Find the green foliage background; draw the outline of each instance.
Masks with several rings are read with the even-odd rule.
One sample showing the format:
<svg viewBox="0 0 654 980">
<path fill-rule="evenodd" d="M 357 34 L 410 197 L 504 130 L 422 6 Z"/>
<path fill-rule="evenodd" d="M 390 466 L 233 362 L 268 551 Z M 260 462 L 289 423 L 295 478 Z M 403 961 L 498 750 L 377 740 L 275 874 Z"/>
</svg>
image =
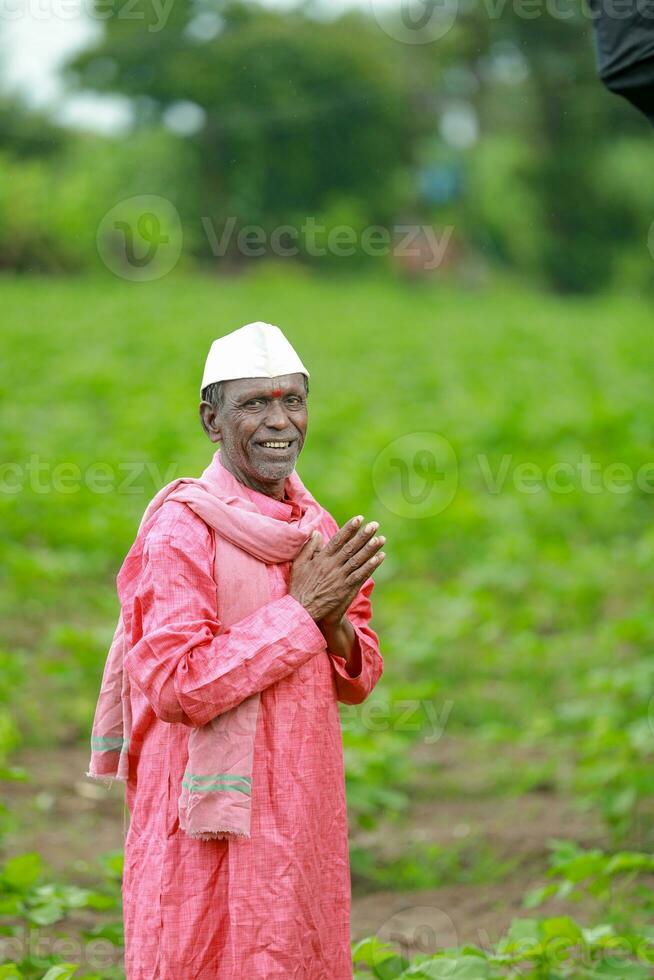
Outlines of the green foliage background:
<svg viewBox="0 0 654 980">
<path fill-rule="evenodd" d="M 202 360 L 213 338 L 255 318 L 281 324 L 312 370 L 310 431 L 299 469 L 305 482 L 340 523 L 358 511 L 380 520 L 389 544 L 373 597 L 386 670 L 366 712 L 342 708 L 356 896 L 387 890 L 412 901 L 425 890 L 464 886 L 499 896 L 519 867 L 484 834 L 443 847 L 418 835 L 394 852 L 379 836 L 399 839 L 421 805 L 495 808 L 538 792 L 601 820 L 602 840 L 594 848 L 573 836 L 543 844 L 521 914 L 499 942 L 415 957 L 372 936 L 354 946 L 355 976 L 554 980 L 595 977 L 641 980 L 652 975 L 654 668 L 652 657 L 654 350 L 651 343 L 654 246 L 654 147 L 647 122 L 600 87 L 586 8 L 560 3 L 527 18 L 521 5 L 460 0 L 453 26 L 433 44 L 402 45 L 366 9 L 327 17 L 310 1 L 282 13 L 242 0 L 174 0 L 162 22 L 150 0 L 130 4 L 135 17 L 101 1 L 104 30 L 64 68 L 67 91 L 126 96 L 133 112 L 129 128 L 109 136 L 70 131 L 6 93 L 0 96 L 0 281 L 3 339 L 0 373 L 0 780 L 9 792 L 24 783 L 37 809 L 44 799 L 33 773 L 17 765 L 26 752 L 41 750 L 50 758 L 87 744 L 99 680 L 116 619 L 115 576 L 149 498 L 174 476 L 201 473 L 211 453 L 195 414 Z M 120 943 L 120 853 L 103 855 L 88 881 L 58 882 L 26 838 L 30 820 L 4 803 L 0 808 L 0 941 L 30 930 Z M 365 228 L 423 224 L 452 230 L 451 249 L 438 269 L 408 268 L 394 255 L 316 256 L 301 238 L 298 259 L 248 259 L 234 234 L 224 256 L 213 255 L 205 222 L 259 227 L 267 238 L 279 225 Z M 108 270 L 103 219 L 116 205 L 143 194 L 165 197 L 180 215 L 184 247 L 173 273 L 152 282 L 132 282 L 129 268 Z M 419 448 L 426 432 L 445 440 L 445 477 L 457 485 L 451 501 L 431 517 L 409 512 L 381 459 L 397 439 Z M 0 980 L 122 980 L 120 967 L 84 974 L 85 965 L 29 951 L 15 960 L 0 955 Z M 183 135 L 170 122 L 180 112 L 201 122 Z M 417 464 L 409 487 L 421 490 Z"/>
<path fill-rule="evenodd" d="M 113 579 L 146 504 L 157 487 L 176 475 L 200 473 L 211 453 L 195 417 L 201 354 L 220 331 L 263 315 L 283 325 L 313 371 L 309 438 L 299 468 L 304 481 L 341 522 L 356 512 L 381 520 L 390 553 L 375 590 L 375 626 L 382 637 L 386 669 L 375 697 L 390 720 L 380 731 L 343 709 L 351 815 L 364 828 L 405 809 L 417 787 L 439 796 L 467 791 L 438 780 L 438 742 L 423 769 L 409 766 L 410 751 L 429 734 L 398 723 L 407 699 L 452 706 L 445 732 L 468 743 L 471 760 L 484 760 L 488 776 L 478 792 L 492 800 L 545 785 L 604 814 L 607 857 L 620 845 L 651 851 L 653 622 L 650 611 L 654 545 L 650 516 L 654 479 L 651 462 L 653 405 L 649 305 L 622 297 L 565 301 L 506 282 L 466 295 L 453 288 L 408 286 L 376 278 L 322 280 L 281 265 L 264 265 L 241 280 L 171 276 L 153 285 L 110 280 L 4 280 L 7 356 L 3 362 L 2 434 L 11 466 L 3 469 L 1 553 L 3 681 L 0 691 L 3 748 L 87 741 L 102 666 L 117 613 Z M 440 433 L 454 448 L 459 484 L 452 504 L 432 518 L 412 519 L 387 509 L 387 489 L 373 476 L 376 458 L 393 439 L 423 431 Z M 387 869 L 374 855 L 355 850 L 352 870 L 365 887 L 413 887 L 462 875 L 456 854 L 411 853 Z M 602 922 L 630 929 L 645 928 L 652 902 L 628 891 L 615 906 L 611 889 L 601 895 Z M 482 849 L 463 880 L 491 881 L 505 873 Z M 522 464 L 539 466 L 544 480 L 526 490 L 518 478 Z M 564 875 L 579 883 L 603 871 L 597 861 L 581 873 L 568 861 Z M 585 484 L 578 466 L 585 455 L 594 467 Z M 573 467 L 563 482 L 550 467 L 563 462 Z M 630 865 L 637 876 L 649 873 L 643 861 Z"/>
</svg>

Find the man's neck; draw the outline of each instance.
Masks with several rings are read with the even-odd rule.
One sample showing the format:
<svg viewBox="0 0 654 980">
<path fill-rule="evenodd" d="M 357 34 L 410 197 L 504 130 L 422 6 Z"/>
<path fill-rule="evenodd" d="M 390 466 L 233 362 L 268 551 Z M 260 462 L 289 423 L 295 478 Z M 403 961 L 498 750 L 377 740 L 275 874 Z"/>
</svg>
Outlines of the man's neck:
<svg viewBox="0 0 654 980">
<path fill-rule="evenodd" d="M 251 479 L 249 476 L 240 472 L 238 467 L 234 466 L 231 461 L 220 451 L 219 456 L 220 461 L 225 469 L 241 483 L 251 489 L 281 501 L 284 500 L 286 479 L 272 483 L 260 483 Z"/>
</svg>

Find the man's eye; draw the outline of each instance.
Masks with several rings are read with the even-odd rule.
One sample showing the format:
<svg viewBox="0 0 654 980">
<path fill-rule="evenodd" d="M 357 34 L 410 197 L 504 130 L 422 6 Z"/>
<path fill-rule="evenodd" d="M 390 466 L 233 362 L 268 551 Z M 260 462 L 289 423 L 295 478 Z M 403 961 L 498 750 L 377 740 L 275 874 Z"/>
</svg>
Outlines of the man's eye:
<svg viewBox="0 0 654 980">
<path fill-rule="evenodd" d="M 254 407 L 258 407 L 262 404 L 263 400 L 261 399 L 250 399 L 244 403 L 244 407 L 249 408 Z"/>
<path fill-rule="evenodd" d="M 302 404 L 302 399 L 297 396 L 290 396 L 286 399 L 286 403 L 292 406 L 292 407 L 296 407 Z"/>
</svg>

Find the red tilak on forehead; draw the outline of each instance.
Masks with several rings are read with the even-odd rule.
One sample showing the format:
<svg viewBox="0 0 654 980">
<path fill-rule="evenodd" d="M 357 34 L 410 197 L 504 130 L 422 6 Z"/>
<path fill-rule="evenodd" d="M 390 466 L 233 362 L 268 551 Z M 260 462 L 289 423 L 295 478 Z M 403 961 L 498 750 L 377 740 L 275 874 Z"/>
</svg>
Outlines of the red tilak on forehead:
<svg viewBox="0 0 654 980">
<path fill-rule="evenodd" d="M 282 389 L 277 388 L 272 390 L 271 395 L 272 397 L 277 398 L 282 397 L 283 393 Z"/>
</svg>

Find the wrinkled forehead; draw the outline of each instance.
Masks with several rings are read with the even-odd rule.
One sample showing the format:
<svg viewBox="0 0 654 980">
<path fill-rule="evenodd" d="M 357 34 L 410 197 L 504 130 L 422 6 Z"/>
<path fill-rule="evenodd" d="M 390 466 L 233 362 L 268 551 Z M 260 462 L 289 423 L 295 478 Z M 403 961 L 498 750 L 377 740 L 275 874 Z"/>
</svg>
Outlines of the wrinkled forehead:
<svg viewBox="0 0 654 980">
<path fill-rule="evenodd" d="M 234 399 L 261 397 L 268 397 L 292 394 L 304 395 L 306 388 L 305 375 L 300 372 L 272 378 L 247 378 L 224 381 L 224 391 L 227 398 Z"/>
</svg>

